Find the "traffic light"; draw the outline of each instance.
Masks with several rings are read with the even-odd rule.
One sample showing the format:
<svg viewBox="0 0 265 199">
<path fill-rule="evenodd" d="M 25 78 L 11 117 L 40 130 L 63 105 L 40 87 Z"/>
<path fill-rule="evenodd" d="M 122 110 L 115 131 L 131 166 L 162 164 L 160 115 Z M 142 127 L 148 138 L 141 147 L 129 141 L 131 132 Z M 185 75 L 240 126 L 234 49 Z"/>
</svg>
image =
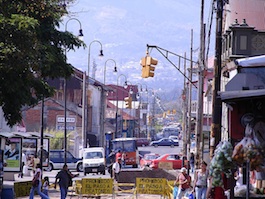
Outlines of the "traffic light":
<svg viewBox="0 0 265 199">
<path fill-rule="evenodd" d="M 148 72 L 146 62 L 146 58 L 148 57 L 144 57 L 141 59 L 142 71 L 142 78 L 148 78 Z"/>
<path fill-rule="evenodd" d="M 158 62 L 159 61 L 149 56 L 148 56 L 141 58 L 142 72 L 142 76 L 143 78 L 154 77 L 154 73 L 155 67 L 154 65 L 157 65 Z"/>
<path fill-rule="evenodd" d="M 158 61 L 158 60 L 153 58 L 149 56 L 147 56 L 146 61 L 147 69 L 148 73 L 148 77 L 154 77 L 155 65 L 157 65 Z"/>
<path fill-rule="evenodd" d="M 132 107 L 132 97 L 125 97 L 124 99 L 125 103 L 125 107 L 129 109 L 133 108 Z"/>
</svg>

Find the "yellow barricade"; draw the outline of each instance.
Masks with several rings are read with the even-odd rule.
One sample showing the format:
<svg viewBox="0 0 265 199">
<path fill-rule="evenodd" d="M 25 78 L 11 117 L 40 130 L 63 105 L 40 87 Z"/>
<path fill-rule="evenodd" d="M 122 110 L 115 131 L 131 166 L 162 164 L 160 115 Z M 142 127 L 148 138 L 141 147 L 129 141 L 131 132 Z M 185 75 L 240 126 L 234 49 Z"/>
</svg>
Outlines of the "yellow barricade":
<svg viewBox="0 0 265 199">
<path fill-rule="evenodd" d="M 165 196 L 165 192 L 167 184 L 167 180 L 163 178 L 136 178 L 136 190 L 137 194 L 147 194 L 158 195 Z"/>
<path fill-rule="evenodd" d="M 90 178 L 83 178 L 82 181 L 82 185 L 81 192 L 82 194 L 91 195 L 95 195 L 97 196 L 101 194 L 112 194 L 113 192 L 113 179 L 108 179 L 96 178 L 98 179 Z"/>
<path fill-rule="evenodd" d="M 116 194 L 125 193 L 129 193 L 133 194 L 133 196 L 136 194 L 135 183 L 114 183 L 113 193 L 113 197 L 114 199 Z"/>
<path fill-rule="evenodd" d="M 18 197 L 20 197 L 29 196 L 31 187 L 32 187 L 32 181 L 25 181 L 21 182 L 14 182 L 14 189 L 16 199 Z"/>
<path fill-rule="evenodd" d="M 32 187 L 32 181 L 22 181 L 20 182 L 14 182 L 14 188 L 15 198 L 27 196 L 29 196 L 31 187 Z M 42 184 L 44 181 L 45 180 L 42 180 Z"/>
<path fill-rule="evenodd" d="M 109 178 L 104 179 L 100 178 L 84 178 L 81 180 L 76 180 L 74 183 L 73 190 L 76 195 L 83 196 L 85 195 L 90 196 L 99 196 L 103 194 L 110 194 L 114 199 L 116 194 L 126 193 L 132 194 L 132 196 L 138 198 L 138 194 L 142 194 L 159 195 L 165 198 L 173 198 L 174 180 L 170 181 L 164 178 L 136 178 L 136 183 L 116 183 L 113 179 Z"/>
</svg>

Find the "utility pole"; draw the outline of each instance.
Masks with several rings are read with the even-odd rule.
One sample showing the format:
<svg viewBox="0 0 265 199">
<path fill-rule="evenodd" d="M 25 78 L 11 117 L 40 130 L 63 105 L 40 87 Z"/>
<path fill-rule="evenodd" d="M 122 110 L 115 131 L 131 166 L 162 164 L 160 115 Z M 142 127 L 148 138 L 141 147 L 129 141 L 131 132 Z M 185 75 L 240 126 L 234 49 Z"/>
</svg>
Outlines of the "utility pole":
<svg viewBox="0 0 265 199">
<path fill-rule="evenodd" d="M 223 7 L 224 3 L 223 0 L 217 0 L 217 4 L 216 9 L 217 9 L 216 18 L 216 39 L 215 50 L 214 71 L 214 77 L 213 94 L 213 98 L 212 119 L 211 131 L 210 152 L 210 157 L 212 158 L 214 154 L 214 151 L 221 139 L 221 121 L 222 105 L 220 97 L 218 97 L 218 91 L 220 91 L 221 75 L 221 64 L 222 42 L 222 31 L 223 11 Z"/>
<path fill-rule="evenodd" d="M 184 78 L 183 87 L 182 99 L 183 101 L 183 130 L 184 134 L 183 139 L 183 153 L 186 158 L 188 154 L 187 146 L 187 144 L 189 137 L 188 139 L 187 122 L 187 93 L 186 78 Z M 184 74 L 186 77 L 186 52 L 184 56 L 185 57 L 184 64 Z"/>
<path fill-rule="evenodd" d="M 197 121 L 196 130 L 196 165 L 199 165 L 199 163 L 201 160 L 202 156 L 201 145 L 203 130 L 203 96 L 204 72 L 204 54 L 203 56 L 204 50 L 204 25 L 203 21 L 204 15 L 204 0 L 201 0 L 201 20 L 200 43 L 200 54 L 198 68 L 198 92 L 197 99 L 198 97 L 197 106 L 197 113 L 196 117 Z"/>
<path fill-rule="evenodd" d="M 187 145 L 188 156 L 187 157 L 189 161 L 190 155 L 190 146 L 191 130 L 191 108 L 192 92 L 192 81 L 193 65 L 193 61 L 192 63 L 193 55 L 193 28 L 191 31 L 191 42 L 190 57 L 190 61 L 191 59 L 190 63 L 189 78 L 191 82 L 189 82 L 189 87 L 188 92 L 189 90 L 188 97 L 188 123 L 187 132 L 188 136 Z"/>
</svg>

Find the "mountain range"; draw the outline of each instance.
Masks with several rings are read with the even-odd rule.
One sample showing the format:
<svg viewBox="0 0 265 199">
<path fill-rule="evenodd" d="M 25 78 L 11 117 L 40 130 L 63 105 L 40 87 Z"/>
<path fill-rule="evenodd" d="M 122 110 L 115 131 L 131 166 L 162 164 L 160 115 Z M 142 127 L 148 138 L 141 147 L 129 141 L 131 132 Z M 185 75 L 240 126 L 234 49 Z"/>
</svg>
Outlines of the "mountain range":
<svg viewBox="0 0 265 199">
<path fill-rule="evenodd" d="M 69 15 L 63 19 L 60 29 L 64 30 L 66 24 L 70 18 L 75 18 L 81 23 L 79 24 L 73 20 L 69 22 L 67 31 L 78 34 L 79 25 L 81 24 L 84 35 L 84 41 L 87 46 L 85 49 L 79 49 L 67 52 L 68 61 L 74 66 L 79 69 L 87 72 L 89 66 L 90 76 L 95 72 L 95 79 L 103 82 L 105 69 L 106 71 L 106 84 L 122 84 L 122 78 L 118 78 L 120 74 L 124 74 L 129 82 L 133 84 L 141 83 L 142 87 L 153 91 L 164 100 L 169 101 L 179 98 L 183 88 L 184 78 L 182 74 L 155 48 L 150 49 L 150 55 L 159 60 L 155 70 L 155 77 L 142 79 L 140 60 L 142 57 L 146 56 L 147 44 L 160 47 L 181 56 L 190 57 L 191 41 L 191 30 L 193 30 L 193 49 L 198 49 L 199 45 L 200 27 L 201 1 L 195 0 L 135 0 L 131 1 L 123 0 L 100 0 L 96 1 L 82 0 L 78 0 L 73 4 L 68 4 Z M 184 62 L 182 59 L 180 64 L 177 56 L 170 55 L 168 58 L 183 71 Z M 101 46 L 94 41 L 98 40 L 102 45 L 104 57 L 99 60 L 98 55 Z M 204 14 L 208 14 L 210 2 L 205 2 Z M 115 64 L 118 69 L 118 75 L 114 75 L 112 69 Z M 194 60 L 197 61 L 199 50 L 193 53 Z M 114 59 L 114 63 L 108 62 L 107 59 Z M 90 63 L 88 63 L 88 57 L 90 54 Z M 186 67 L 190 67 L 188 61 Z"/>
</svg>

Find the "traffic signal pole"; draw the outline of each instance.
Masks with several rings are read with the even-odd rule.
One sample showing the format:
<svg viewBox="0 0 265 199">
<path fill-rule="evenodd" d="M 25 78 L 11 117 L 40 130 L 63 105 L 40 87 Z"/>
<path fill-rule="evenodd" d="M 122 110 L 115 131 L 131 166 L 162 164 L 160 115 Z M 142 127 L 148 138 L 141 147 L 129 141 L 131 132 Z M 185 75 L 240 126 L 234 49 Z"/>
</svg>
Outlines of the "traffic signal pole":
<svg viewBox="0 0 265 199">
<path fill-rule="evenodd" d="M 214 154 L 214 151 L 221 139 L 221 123 L 222 105 L 220 97 L 218 95 L 218 91 L 220 91 L 221 75 L 221 64 L 222 42 L 222 31 L 223 11 L 223 7 L 224 3 L 223 0 L 217 0 L 217 4 L 216 9 L 217 7 L 216 20 L 216 39 L 215 50 L 214 71 L 214 77 L 213 94 L 213 98 L 212 119 L 211 131 L 210 150 L 210 157 L 212 158 Z"/>
</svg>

